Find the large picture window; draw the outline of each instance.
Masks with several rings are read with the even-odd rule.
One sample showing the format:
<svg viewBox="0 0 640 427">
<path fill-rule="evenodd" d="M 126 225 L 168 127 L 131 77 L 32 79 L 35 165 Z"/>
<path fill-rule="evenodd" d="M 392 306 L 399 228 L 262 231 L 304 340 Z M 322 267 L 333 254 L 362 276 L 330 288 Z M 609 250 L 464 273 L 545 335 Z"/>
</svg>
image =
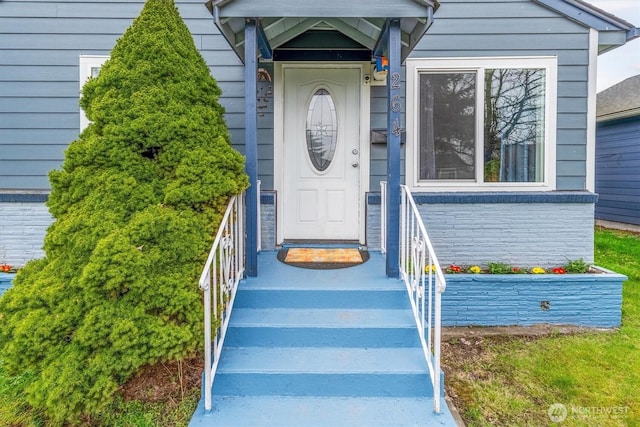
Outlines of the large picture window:
<svg viewBox="0 0 640 427">
<path fill-rule="evenodd" d="M 461 189 L 504 188 L 553 189 L 555 181 L 555 106 L 556 58 L 538 58 L 408 59 L 407 64 L 408 111 L 407 116 L 408 149 L 413 151 L 414 156 L 407 155 L 407 182 L 416 187 L 456 187 Z"/>
</svg>

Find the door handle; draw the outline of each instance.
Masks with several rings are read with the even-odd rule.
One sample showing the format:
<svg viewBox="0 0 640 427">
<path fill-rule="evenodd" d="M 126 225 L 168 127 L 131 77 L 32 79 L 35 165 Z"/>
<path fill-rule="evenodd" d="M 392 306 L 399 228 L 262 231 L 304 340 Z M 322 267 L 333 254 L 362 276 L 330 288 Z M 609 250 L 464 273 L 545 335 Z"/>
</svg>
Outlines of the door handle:
<svg viewBox="0 0 640 427">
<path fill-rule="evenodd" d="M 360 164 L 356 161 L 354 161 L 351 163 L 352 167 L 357 168 L 359 165 Z"/>
</svg>

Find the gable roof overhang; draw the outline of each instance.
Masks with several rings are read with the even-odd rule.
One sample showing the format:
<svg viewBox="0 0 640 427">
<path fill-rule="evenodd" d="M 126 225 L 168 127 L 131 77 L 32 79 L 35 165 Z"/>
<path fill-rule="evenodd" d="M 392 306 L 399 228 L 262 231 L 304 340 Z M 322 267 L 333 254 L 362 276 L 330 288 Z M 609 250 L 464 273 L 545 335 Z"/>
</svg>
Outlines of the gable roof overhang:
<svg viewBox="0 0 640 427">
<path fill-rule="evenodd" d="M 432 16 L 439 5 L 437 0 L 407 0 L 390 2 L 386 0 L 351 0 L 347 6 L 337 0 L 327 0 L 309 3 L 292 0 L 288 1 L 216 0 L 210 0 L 205 4 L 214 17 L 215 23 L 240 59 L 244 61 L 244 31 L 246 20 L 255 19 L 257 24 L 259 55 L 263 60 L 271 60 L 273 51 L 310 30 L 330 30 L 339 32 L 368 49 L 376 56 L 385 55 L 385 41 L 387 25 L 390 18 L 399 20 L 401 29 L 402 61 L 406 58 L 434 21 Z"/>
<path fill-rule="evenodd" d="M 598 31 L 598 53 L 600 54 L 616 48 L 623 45 L 627 42 L 640 37 L 640 28 L 636 27 L 632 24 L 590 4 L 582 0 L 533 0 L 533 1 L 557 12 L 558 12 L 579 24 L 594 29 Z"/>
</svg>

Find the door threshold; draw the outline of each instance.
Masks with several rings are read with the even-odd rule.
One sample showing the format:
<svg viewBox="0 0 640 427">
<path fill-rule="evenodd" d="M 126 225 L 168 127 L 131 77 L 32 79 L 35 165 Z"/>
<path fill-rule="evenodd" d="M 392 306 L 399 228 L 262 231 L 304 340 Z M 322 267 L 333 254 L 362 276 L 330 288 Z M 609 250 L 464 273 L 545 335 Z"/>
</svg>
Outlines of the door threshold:
<svg viewBox="0 0 640 427">
<path fill-rule="evenodd" d="M 366 245 L 362 245 L 356 240 L 343 241 L 333 240 L 287 240 L 278 246 L 281 248 L 360 248 L 364 249 Z"/>
</svg>

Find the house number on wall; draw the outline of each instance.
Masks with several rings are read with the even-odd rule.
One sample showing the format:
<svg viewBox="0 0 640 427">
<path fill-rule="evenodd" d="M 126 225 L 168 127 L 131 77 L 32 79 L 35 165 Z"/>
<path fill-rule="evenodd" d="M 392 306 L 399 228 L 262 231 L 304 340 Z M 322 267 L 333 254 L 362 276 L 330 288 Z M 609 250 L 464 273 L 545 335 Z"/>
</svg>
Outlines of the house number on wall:
<svg viewBox="0 0 640 427">
<path fill-rule="evenodd" d="M 400 112 L 402 108 L 401 99 L 401 95 L 392 95 L 390 101 L 390 108 L 392 112 Z M 390 75 L 391 83 L 391 91 L 401 90 L 401 80 L 400 73 L 395 72 Z M 401 128 L 399 118 L 396 118 L 393 123 L 393 127 L 392 131 L 393 135 L 397 136 L 401 136 L 403 129 Z"/>
</svg>

